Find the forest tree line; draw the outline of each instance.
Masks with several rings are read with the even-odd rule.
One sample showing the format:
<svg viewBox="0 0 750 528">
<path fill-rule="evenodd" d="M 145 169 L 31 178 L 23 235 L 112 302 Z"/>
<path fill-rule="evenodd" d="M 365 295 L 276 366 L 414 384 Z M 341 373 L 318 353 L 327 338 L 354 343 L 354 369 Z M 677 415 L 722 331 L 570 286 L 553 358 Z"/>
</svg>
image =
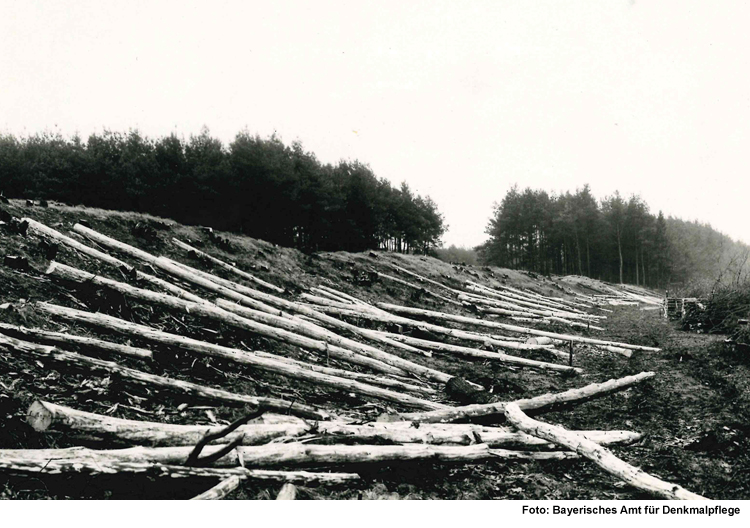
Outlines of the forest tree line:
<svg viewBox="0 0 750 528">
<path fill-rule="evenodd" d="M 264 138 L 241 131 L 227 146 L 204 130 L 186 140 L 173 135 L 152 139 L 133 131 L 128 133 L 106 132 L 89 136 L 86 142 L 77 136 L 70 138 L 48 133 L 19 138 L 8 134 L 0 136 L 0 189 L 7 197 L 55 200 L 75 205 L 141 212 L 174 219 L 182 223 L 205 225 L 308 251 L 325 250 L 361 251 L 371 249 L 427 253 L 440 244 L 440 238 L 446 229 L 443 218 L 432 199 L 414 193 L 405 183 L 396 188 L 384 179 L 378 179 L 368 165 L 355 161 L 342 161 L 336 164 L 323 164 L 298 141 L 286 146 L 276 135 Z"/>
<path fill-rule="evenodd" d="M 712 281 L 731 280 L 747 271 L 749 247 L 713 229 L 710 225 L 666 217 L 660 212 L 654 215 L 640 196 L 635 195 L 625 199 L 618 192 L 600 201 L 593 196 L 589 184 L 573 193 L 551 195 L 543 190 L 512 188 L 495 208 L 486 230 L 489 240 L 477 248 L 481 260 L 485 263 L 537 272 L 543 274 L 576 274 L 613 282 L 627 283 L 662 288 L 678 288 L 697 281 Z"/>
</svg>

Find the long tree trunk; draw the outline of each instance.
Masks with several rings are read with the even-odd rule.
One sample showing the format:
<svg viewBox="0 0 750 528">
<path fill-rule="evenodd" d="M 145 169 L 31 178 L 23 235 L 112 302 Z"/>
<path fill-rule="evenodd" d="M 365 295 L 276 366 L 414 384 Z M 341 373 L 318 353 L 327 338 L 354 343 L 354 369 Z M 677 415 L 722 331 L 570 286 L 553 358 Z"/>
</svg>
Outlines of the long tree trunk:
<svg viewBox="0 0 750 528">
<path fill-rule="evenodd" d="M 357 473 L 340 473 L 246 469 L 242 467 L 213 468 L 191 467 L 180 465 L 171 465 L 147 461 L 120 460 L 116 457 L 103 455 L 98 451 L 77 447 L 76 448 L 58 449 L 0 450 L 0 469 L 10 472 L 48 474 L 82 473 L 93 474 L 133 473 L 168 478 L 217 478 L 224 479 L 234 476 L 251 480 L 298 483 L 307 485 L 314 484 L 342 484 L 354 482 L 361 478 Z"/>
<path fill-rule="evenodd" d="M 399 313 L 429 317 L 434 319 L 473 325 L 488 328 L 501 329 L 524 334 L 545 336 L 566 341 L 613 346 L 637 350 L 660 351 L 658 348 L 608 341 L 600 340 L 578 336 L 550 332 L 496 322 L 426 310 L 411 308 L 385 303 L 378 303 L 378 307 L 388 311 L 393 311 Z"/>
<path fill-rule="evenodd" d="M 374 337 L 365 330 L 302 306 L 297 303 L 226 280 L 164 257 L 157 257 L 139 249 L 97 232 L 80 224 L 76 224 L 73 229 L 105 246 L 128 254 L 152 265 L 174 276 L 234 300 L 258 310 L 270 313 L 278 313 L 269 306 L 302 314 L 317 320 L 336 326 L 341 329 L 369 339 L 379 341 L 398 348 L 404 348 L 413 352 L 410 348 L 402 344 L 391 342 L 385 339 Z"/>
<path fill-rule="evenodd" d="M 240 269 L 193 247 L 175 238 L 172 238 L 172 242 L 179 247 L 199 257 L 207 260 L 232 273 L 261 286 L 278 293 L 283 293 L 284 289 L 256 277 Z"/>
<path fill-rule="evenodd" d="M 545 460 L 557 460 L 578 458 L 577 454 L 565 451 L 516 451 L 490 448 L 485 444 L 465 446 L 448 446 L 411 444 L 394 446 L 370 445 L 321 445 L 301 443 L 272 443 L 261 446 L 240 446 L 212 463 L 216 467 L 234 467 L 242 463 L 246 466 L 256 468 L 327 465 L 389 464 L 410 461 L 470 462 L 490 459 Z M 151 448 L 139 447 L 115 450 L 91 450 L 83 448 L 69 449 L 45 449 L 23 450 L 0 449 L 0 469 L 9 461 L 18 462 L 23 461 L 26 466 L 36 465 L 43 466 L 53 458 L 56 462 L 87 460 L 99 462 L 104 466 L 115 463 L 155 464 L 174 465 L 183 464 L 193 450 L 193 446 Z M 203 448 L 202 455 L 206 457 L 222 449 L 224 445 L 210 445 Z"/>
<path fill-rule="evenodd" d="M 298 420 L 284 423 L 254 423 L 241 426 L 224 437 L 211 443 L 240 441 L 242 445 L 264 445 L 278 438 L 295 438 L 313 434 L 366 443 L 418 443 L 442 445 L 471 445 L 477 442 L 477 438 L 491 447 L 503 446 L 524 447 L 551 447 L 548 443 L 526 434 L 501 427 L 493 427 L 470 424 L 425 424 L 415 427 L 412 422 L 373 422 L 361 425 L 332 421 L 309 423 Z M 97 437 L 107 441 L 116 440 L 131 445 L 144 445 L 154 447 L 195 445 L 206 435 L 221 431 L 223 426 L 182 425 L 121 419 L 77 410 L 47 402 L 36 401 L 28 408 L 27 421 L 37 432 L 58 431 L 72 436 L 81 435 L 87 438 Z M 581 431 L 588 437 L 603 445 L 632 443 L 642 438 L 639 433 L 627 431 Z"/>
<path fill-rule="evenodd" d="M 582 435 L 565 429 L 563 427 L 547 424 L 528 417 L 517 404 L 508 404 L 505 409 L 505 415 L 508 421 L 520 429 L 530 434 L 550 441 L 570 449 L 591 460 L 606 471 L 620 478 L 635 487 L 649 492 L 664 499 L 679 500 L 706 500 L 706 498 L 691 492 L 677 485 L 663 481 L 619 459 L 607 449 Z"/>
<path fill-rule="evenodd" d="M 172 379 L 121 366 L 116 363 L 61 350 L 53 346 L 41 345 L 20 340 L 0 334 L 0 350 L 35 358 L 49 359 L 63 366 L 72 366 L 89 370 L 102 371 L 118 376 L 135 384 L 153 389 L 164 389 L 194 397 L 224 402 L 236 405 L 250 405 L 284 413 L 290 413 L 309 418 L 321 420 L 330 419 L 331 415 L 308 406 L 273 398 L 266 398 L 243 395 L 199 385 L 190 382 Z"/>
<path fill-rule="evenodd" d="M 30 230 L 40 236 L 47 237 L 76 251 L 99 260 L 127 273 L 134 273 L 136 280 L 146 282 L 177 297 L 199 303 L 207 301 L 181 288 L 159 278 L 136 270 L 131 266 L 124 262 L 108 254 L 85 245 L 41 223 L 29 218 L 24 218 L 24 221 L 28 222 Z"/>
<path fill-rule="evenodd" d="M 448 375 L 380 351 L 370 357 L 365 357 L 325 342 L 311 339 L 289 331 L 253 321 L 236 315 L 213 305 L 192 303 L 173 297 L 133 287 L 123 283 L 85 272 L 57 263 L 52 263 L 47 273 L 58 278 L 103 286 L 140 300 L 158 304 L 177 310 L 220 321 L 238 328 L 327 354 L 335 353 L 342 358 L 389 373 L 402 374 L 408 371 L 445 383 L 452 377 Z"/>
<path fill-rule="evenodd" d="M 251 353 L 156 330 L 146 326 L 133 323 L 97 313 L 82 313 L 57 309 L 57 314 L 64 311 L 70 319 L 76 316 L 76 320 L 90 322 L 98 326 L 126 334 L 130 336 L 175 347 L 195 353 L 216 357 L 261 370 L 348 392 L 351 392 L 408 406 L 426 409 L 438 409 L 446 406 L 401 393 L 302 367 L 301 362 L 289 362 L 277 359 L 268 353 L 265 358 Z"/>
<path fill-rule="evenodd" d="M 568 366 L 532 360 L 509 355 L 497 352 L 492 352 L 449 344 L 420 339 L 402 335 L 391 334 L 392 339 L 399 339 L 415 346 L 420 346 L 432 350 L 446 352 L 462 356 L 488 360 L 493 360 L 503 364 L 526 367 L 538 370 L 581 373 L 583 369 L 580 369 Z"/>
<path fill-rule="evenodd" d="M 543 412 L 571 405 L 575 405 L 616 392 L 621 391 L 655 376 L 655 372 L 643 372 L 636 375 L 617 379 L 612 379 L 603 383 L 593 384 L 577 389 L 572 389 L 558 394 L 546 394 L 530 398 L 513 401 L 524 411 Z M 399 415 L 397 419 L 431 423 L 447 422 L 484 416 L 502 414 L 508 402 L 496 402 L 497 403 L 467 405 L 462 407 L 456 407 L 442 411 L 437 411 L 422 413 L 411 413 Z"/>
</svg>

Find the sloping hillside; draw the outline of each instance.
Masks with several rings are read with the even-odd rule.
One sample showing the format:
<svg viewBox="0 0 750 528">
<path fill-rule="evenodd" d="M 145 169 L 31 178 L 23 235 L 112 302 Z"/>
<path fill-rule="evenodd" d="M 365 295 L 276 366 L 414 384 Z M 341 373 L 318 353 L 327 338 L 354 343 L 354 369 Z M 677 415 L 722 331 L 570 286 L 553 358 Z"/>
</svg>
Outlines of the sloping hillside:
<svg viewBox="0 0 750 528">
<path fill-rule="evenodd" d="M 0 331 L 11 336 L 10 325 L 58 331 L 136 347 L 151 352 L 149 359 L 107 354 L 88 346 L 59 346 L 150 374 L 244 395 L 289 403 L 289 409 L 313 408 L 351 424 L 388 423 L 401 419 L 419 429 L 419 412 L 468 404 L 513 401 L 654 370 L 657 376 L 626 391 L 542 416 L 543 420 L 577 430 L 626 430 L 644 434 L 636 445 L 612 445 L 613 451 L 628 462 L 693 491 L 714 498 L 747 497 L 747 429 L 747 362 L 730 354 L 722 357 L 706 347 L 717 339 L 679 334 L 658 314 L 651 293 L 570 278 L 548 278 L 505 269 L 455 266 L 427 257 L 376 252 L 305 254 L 261 241 L 141 215 L 54 205 L 45 208 L 14 201 L 5 205 L 0 250 L 6 262 L 0 269 Z M 129 266 L 211 301 L 221 296 L 123 253 L 104 248 L 71 228 L 77 224 L 149 253 L 260 290 L 265 289 L 173 243 L 175 238 L 281 289 L 265 288 L 266 295 L 354 324 L 357 328 L 389 332 L 390 345 L 377 345 L 388 354 L 445 376 L 447 383 L 420 374 L 386 376 L 364 365 L 347 362 L 331 348 L 320 351 L 185 310 L 172 309 L 116 292 L 85 275 L 80 281 L 47 271 L 51 261 L 118 282 L 154 291 Z M 38 400 L 109 417 L 172 424 L 225 425 L 247 414 L 249 408 L 132 382 L 118 373 L 95 371 L 58 359 L 19 354 L 0 347 L 0 408 L 6 424 L 0 432 L 0 449 L 34 449 L 85 446 L 110 449 L 131 445 L 117 437 L 83 435 L 71 429 L 36 431 L 27 422 L 27 409 Z M 355 483 L 298 487 L 299 498 L 646 498 L 650 495 L 621 483 L 584 459 L 532 455 L 530 460 L 507 459 L 496 449 L 492 457 L 449 462 L 447 455 L 373 462 L 306 464 L 314 470 L 354 472 L 361 478 Z M 166 332 L 241 351 L 263 352 L 300 362 L 306 373 L 311 366 L 349 372 L 366 386 L 380 375 L 399 394 L 409 387 L 414 400 L 401 400 L 315 382 L 309 374 L 298 377 L 150 341 L 49 314 L 37 302 L 112 316 Z M 216 484 L 216 476 L 164 480 L 154 473 L 28 475 L 17 471 L 0 473 L 3 497 L 189 498 Z M 129 265 L 121 270 L 44 236 L 20 222 L 25 216 L 83 244 L 110 253 Z M 505 329 L 481 328 L 450 316 L 468 317 L 573 336 L 547 345 L 525 346 L 527 340 L 544 336 Z M 309 418 L 305 436 L 275 438 L 274 442 L 303 441 L 312 446 L 362 443 L 355 438 L 325 433 Z M 249 479 L 230 495 L 237 498 L 274 497 L 282 484 Z M 410 320 L 428 320 L 447 328 L 483 333 L 485 341 L 437 336 L 431 327 L 396 319 L 405 315 Z M 421 339 L 476 350 L 475 358 L 436 348 L 409 345 Z M 504 422 L 502 414 L 495 413 L 473 420 L 480 427 Z M 288 324 L 309 325 L 322 321 L 297 312 Z M 451 444 L 485 445 L 477 432 Z M 252 421 L 269 424 L 285 413 L 276 410 Z M 499 352 L 532 361 L 524 365 L 501 359 Z M 362 346 L 368 340 L 350 330 L 344 333 Z M 402 446 L 379 435 L 371 444 Z M 581 341 L 587 338 L 620 344 L 595 346 Z M 408 313 L 410 307 L 446 315 Z M 566 368 L 572 347 L 575 372 Z M 290 317 L 287 309 L 265 316 Z M 640 345 L 647 350 L 633 350 L 619 345 Z"/>
</svg>

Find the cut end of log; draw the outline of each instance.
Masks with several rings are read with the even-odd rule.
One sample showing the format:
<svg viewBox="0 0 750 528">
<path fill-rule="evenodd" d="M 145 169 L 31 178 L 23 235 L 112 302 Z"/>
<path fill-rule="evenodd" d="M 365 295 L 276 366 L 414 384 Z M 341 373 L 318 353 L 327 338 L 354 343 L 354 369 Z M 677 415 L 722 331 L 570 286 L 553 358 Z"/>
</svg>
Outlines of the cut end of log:
<svg viewBox="0 0 750 528">
<path fill-rule="evenodd" d="M 294 484 L 288 483 L 284 484 L 275 500 L 295 500 L 297 493 L 297 489 Z"/>
<path fill-rule="evenodd" d="M 44 432 L 50 427 L 53 421 L 53 414 L 41 401 L 36 401 L 32 403 L 27 412 L 27 422 L 36 432 Z"/>
<path fill-rule="evenodd" d="M 58 263 L 56 261 L 52 261 L 44 273 L 48 275 L 54 273 L 55 269 L 58 267 Z"/>
</svg>

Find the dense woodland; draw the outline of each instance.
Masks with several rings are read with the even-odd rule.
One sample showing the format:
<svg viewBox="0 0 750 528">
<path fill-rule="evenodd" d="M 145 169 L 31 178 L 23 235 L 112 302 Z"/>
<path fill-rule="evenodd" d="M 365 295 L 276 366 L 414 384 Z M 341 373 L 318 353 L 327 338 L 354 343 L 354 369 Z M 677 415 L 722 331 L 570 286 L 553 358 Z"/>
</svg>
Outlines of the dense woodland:
<svg viewBox="0 0 750 528">
<path fill-rule="evenodd" d="M 414 194 L 405 183 L 396 189 L 386 180 L 377 178 L 368 166 L 357 161 L 342 161 L 335 165 L 321 163 L 297 141 L 287 146 L 276 136 L 264 139 L 242 131 L 227 146 L 205 131 L 186 140 L 172 135 L 156 139 L 146 138 L 138 132 L 93 134 L 85 142 L 79 137 L 68 138 L 52 134 L 41 134 L 21 139 L 10 135 L 0 136 L 0 191 L 8 197 L 55 200 L 71 204 L 148 213 L 177 220 L 183 223 L 206 225 L 309 251 L 384 249 L 406 252 L 428 252 L 438 245 L 446 226 L 433 200 Z"/>
<path fill-rule="evenodd" d="M 614 282 L 622 282 L 662 288 L 679 288 L 698 282 L 714 283 L 739 280 L 747 270 L 749 247 L 735 241 L 706 224 L 685 221 L 651 212 L 648 206 L 638 195 L 625 199 L 618 193 L 599 201 L 591 194 L 591 188 L 587 185 L 573 193 L 551 195 L 542 190 L 512 188 L 495 208 L 486 231 L 490 239 L 478 248 L 481 259 L 487 263 L 548 274 L 577 274 Z"/>
</svg>

